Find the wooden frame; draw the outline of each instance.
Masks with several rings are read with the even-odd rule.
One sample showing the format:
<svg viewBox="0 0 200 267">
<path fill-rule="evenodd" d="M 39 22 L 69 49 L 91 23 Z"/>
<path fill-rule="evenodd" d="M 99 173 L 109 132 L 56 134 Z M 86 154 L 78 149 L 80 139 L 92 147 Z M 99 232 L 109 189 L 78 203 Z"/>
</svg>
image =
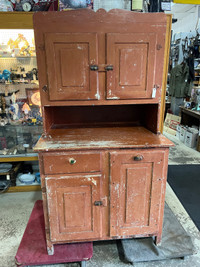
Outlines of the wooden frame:
<svg viewBox="0 0 200 267">
<path fill-rule="evenodd" d="M 0 12 L 0 29 L 33 29 L 33 23 L 32 19 L 33 15 L 33 12 L 27 12 L 29 13 L 23 12 Z"/>
<path fill-rule="evenodd" d="M 160 121 L 159 130 L 162 134 L 163 130 L 164 124 L 165 104 L 165 97 L 166 93 L 167 77 L 168 73 L 169 57 L 170 50 L 171 34 L 171 30 L 172 16 L 171 14 L 167 14 L 167 28 L 165 44 L 165 48 L 164 63 L 163 75 L 162 84 L 161 106 L 160 115 Z"/>
</svg>

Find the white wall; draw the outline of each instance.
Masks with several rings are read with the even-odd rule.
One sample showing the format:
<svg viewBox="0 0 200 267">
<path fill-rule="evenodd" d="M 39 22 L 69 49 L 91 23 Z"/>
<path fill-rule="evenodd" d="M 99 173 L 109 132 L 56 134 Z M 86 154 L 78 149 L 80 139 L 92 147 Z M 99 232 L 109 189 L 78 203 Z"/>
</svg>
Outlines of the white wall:
<svg viewBox="0 0 200 267">
<path fill-rule="evenodd" d="M 100 8 L 102 8 L 108 11 L 108 10 L 116 8 L 121 9 L 125 9 L 130 10 L 131 8 L 131 0 L 94 0 L 94 9 L 95 11 Z"/>
<path fill-rule="evenodd" d="M 195 30 L 200 28 L 199 21 L 199 13 L 200 7 L 199 5 L 181 4 L 174 4 L 172 5 L 172 9 L 170 12 L 166 12 L 166 13 L 170 13 L 174 16 L 172 17 L 179 20 L 177 22 L 172 24 L 172 27 L 173 33 L 186 32 L 195 32 L 197 31 Z"/>
</svg>

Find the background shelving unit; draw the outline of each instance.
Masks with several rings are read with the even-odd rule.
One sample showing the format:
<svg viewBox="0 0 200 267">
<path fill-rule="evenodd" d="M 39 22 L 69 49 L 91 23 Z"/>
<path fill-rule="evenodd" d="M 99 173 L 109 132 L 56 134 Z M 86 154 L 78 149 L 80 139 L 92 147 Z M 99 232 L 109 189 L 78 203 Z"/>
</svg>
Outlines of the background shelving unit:
<svg viewBox="0 0 200 267">
<path fill-rule="evenodd" d="M 8 30 L 9 29 L 22 29 L 20 30 L 29 29 L 33 29 L 33 21 L 32 23 L 33 12 L 0 12 L 0 29 Z M 13 162 L 34 162 L 38 161 L 38 157 L 37 153 L 29 152 L 25 153 L 6 155 L 0 155 L 0 163 Z M 0 57 L 1 64 L 6 64 L 7 68 L 11 65 L 16 63 L 21 65 L 29 63 L 29 68 L 33 68 L 36 64 L 36 56 L 19 56 L 15 57 L 9 56 L 4 57 Z M 25 88 L 35 88 L 38 84 L 31 83 L 25 84 L 27 83 L 17 83 L 15 84 L 0 84 L 3 90 L 6 86 L 7 92 L 12 91 L 20 89 L 20 94 L 25 94 Z M 9 188 L 8 192 L 27 191 L 35 191 L 40 190 L 40 185 L 27 185 L 23 186 L 13 186 Z M 30 128 L 31 132 L 34 126 L 25 126 Z M 14 125 L 10 125 L 7 127 L 15 127 Z M 40 131 L 42 131 L 42 126 L 40 126 Z"/>
</svg>

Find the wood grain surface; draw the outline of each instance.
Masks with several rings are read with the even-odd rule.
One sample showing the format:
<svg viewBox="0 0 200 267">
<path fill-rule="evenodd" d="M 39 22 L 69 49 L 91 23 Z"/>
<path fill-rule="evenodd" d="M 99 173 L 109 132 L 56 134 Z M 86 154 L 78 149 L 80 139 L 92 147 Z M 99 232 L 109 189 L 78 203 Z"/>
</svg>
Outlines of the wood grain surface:
<svg viewBox="0 0 200 267">
<path fill-rule="evenodd" d="M 158 135 L 153 133 L 149 131 L 143 127 L 112 127 L 104 128 L 88 128 L 66 129 L 54 129 L 50 130 L 48 137 L 41 137 L 40 139 L 34 148 L 35 151 L 56 151 L 69 150 L 92 149 L 100 149 L 123 148 L 139 148 L 164 147 L 168 147 L 174 144 L 162 135 Z"/>
</svg>

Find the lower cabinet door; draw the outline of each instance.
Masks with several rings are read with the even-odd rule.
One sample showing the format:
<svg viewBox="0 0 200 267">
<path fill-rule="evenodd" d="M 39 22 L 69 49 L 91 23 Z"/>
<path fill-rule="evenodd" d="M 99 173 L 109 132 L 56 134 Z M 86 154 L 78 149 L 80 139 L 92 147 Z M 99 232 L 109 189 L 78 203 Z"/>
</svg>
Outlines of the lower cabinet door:
<svg viewBox="0 0 200 267">
<path fill-rule="evenodd" d="M 101 226 L 100 217 L 101 207 L 95 205 L 95 201 L 100 201 L 100 195 L 101 175 L 97 174 L 93 175 L 87 175 L 78 175 L 58 177 L 47 177 L 45 178 L 47 194 L 48 211 L 50 227 L 50 237 L 52 242 L 67 241 L 86 240 L 90 238 L 99 238 L 101 233 Z"/>
<path fill-rule="evenodd" d="M 110 236 L 127 236 L 136 235 L 141 236 L 147 234 L 153 234 L 158 228 L 159 222 L 159 218 L 161 211 L 161 196 L 165 191 L 166 176 L 164 177 L 163 167 L 164 159 L 164 152 L 141 150 L 129 152 L 130 151 L 115 153 L 110 153 L 111 169 L 110 206 Z"/>
</svg>

